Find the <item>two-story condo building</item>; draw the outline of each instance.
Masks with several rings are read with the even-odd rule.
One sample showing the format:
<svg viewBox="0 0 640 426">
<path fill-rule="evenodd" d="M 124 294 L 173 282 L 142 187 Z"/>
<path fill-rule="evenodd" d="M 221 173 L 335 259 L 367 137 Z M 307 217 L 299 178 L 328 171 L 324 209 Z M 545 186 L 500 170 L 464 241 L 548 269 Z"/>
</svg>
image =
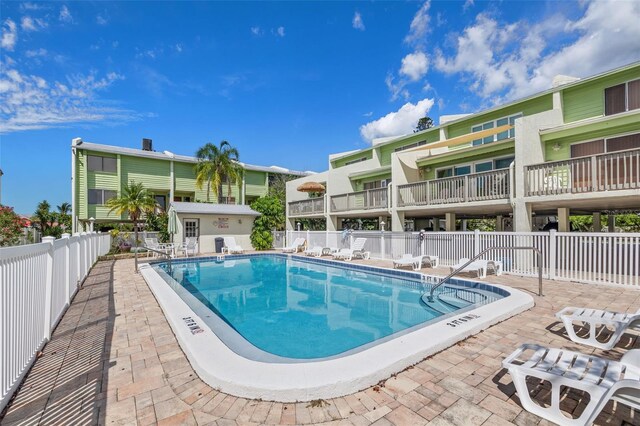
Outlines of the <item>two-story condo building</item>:
<svg viewBox="0 0 640 426">
<path fill-rule="evenodd" d="M 424 228 L 456 230 L 456 219 L 496 217 L 496 230 L 533 231 L 535 215 L 557 215 L 559 231 L 569 231 L 569 214 L 593 214 L 594 218 L 603 212 L 640 210 L 640 63 L 635 63 L 582 80 L 558 75 L 550 90 L 470 115 L 442 117 L 438 126 L 413 134 L 374 142 L 369 148 L 330 156 L 328 171 L 289 182 L 287 186 L 287 226 L 293 230 L 300 218 L 326 218 L 327 230 L 340 230 L 343 220 L 353 218 L 377 218 L 393 231 Z M 295 190 L 302 182 L 322 182 L 326 188 L 325 196 L 313 198 Z M 599 230 L 600 220 L 594 220 L 595 231 Z"/>
<path fill-rule="evenodd" d="M 80 138 L 72 140 L 72 209 L 74 232 L 85 227 L 92 220 L 96 223 L 127 221 L 127 217 L 117 215 L 106 207 L 106 201 L 121 194 L 122 187 L 131 181 L 142 184 L 153 193 L 159 208 L 166 209 L 171 201 L 184 202 L 207 201 L 206 185 L 201 190 L 196 187 L 195 165 L 199 161 L 194 157 L 174 154 L 168 151 L 158 152 L 152 151 L 152 140 L 143 138 L 142 149 L 136 149 L 85 142 Z M 213 193 L 209 196 L 213 201 L 228 204 L 249 204 L 256 199 L 267 194 L 270 184 L 276 175 L 304 176 L 309 173 L 293 171 L 275 166 L 266 167 L 240 163 L 243 169 L 242 182 L 232 184 L 230 198 L 225 183 L 218 200 L 213 200 Z"/>
</svg>

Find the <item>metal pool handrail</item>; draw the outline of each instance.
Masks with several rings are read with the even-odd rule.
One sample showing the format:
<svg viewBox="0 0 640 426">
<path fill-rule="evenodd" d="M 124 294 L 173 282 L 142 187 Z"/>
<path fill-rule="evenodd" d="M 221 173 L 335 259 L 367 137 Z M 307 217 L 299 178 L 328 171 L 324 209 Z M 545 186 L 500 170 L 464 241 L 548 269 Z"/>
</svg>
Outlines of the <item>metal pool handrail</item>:
<svg viewBox="0 0 640 426">
<path fill-rule="evenodd" d="M 172 269 L 172 256 L 166 252 L 150 248 L 145 246 L 144 248 L 149 251 L 160 254 L 166 257 L 168 260 L 169 271 L 173 270 Z M 137 254 L 138 254 L 136 249 L 135 257 L 135 261 L 136 265 L 135 267 L 136 273 L 138 273 L 137 262 L 138 264 Z"/>
<path fill-rule="evenodd" d="M 542 271 L 542 254 L 541 250 L 535 247 L 523 246 L 517 246 L 515 247 L 490 247 L 482 251 L 464 264 L 456 269 L 431 288 L 429 295 L 429 301 L 433 303 L 433 296 L 436 289 L 449 280 L 455 275 L 489 251 L 500 250 L 532 250 L 537 254 L 538 266 L 538 281 L 539 287 L 538 296 L 543 296 Z"/>
</svg>

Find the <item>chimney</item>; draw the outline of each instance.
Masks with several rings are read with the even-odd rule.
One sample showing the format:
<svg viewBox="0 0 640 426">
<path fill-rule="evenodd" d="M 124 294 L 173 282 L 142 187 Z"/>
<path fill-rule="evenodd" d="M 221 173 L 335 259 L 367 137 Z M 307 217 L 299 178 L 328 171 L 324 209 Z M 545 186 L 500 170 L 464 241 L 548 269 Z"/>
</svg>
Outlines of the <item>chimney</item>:
<svg viewBox="0 0 640 426">
<path fill-rule="evenodd" d="M 153 151 L 152 146 L 152 139 L 144 138 L 142 140 L 142 150 L 147 151 Z"/>
</svg>

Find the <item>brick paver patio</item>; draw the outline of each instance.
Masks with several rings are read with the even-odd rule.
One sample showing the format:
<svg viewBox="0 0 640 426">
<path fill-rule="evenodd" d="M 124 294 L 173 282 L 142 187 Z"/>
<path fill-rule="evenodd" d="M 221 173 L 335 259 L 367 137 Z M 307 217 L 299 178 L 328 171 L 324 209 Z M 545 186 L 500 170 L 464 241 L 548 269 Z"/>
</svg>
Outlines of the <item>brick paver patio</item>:
<svg viewBox="0 0 640 426">
<path fill-rule="evenodd" d="M 133 424 L 187 425 L 192 424 L 310 424 L 327 423 L 345 425 L 534 425 L 549 424 L 522 409 L 509 376 L 500 366 L 501 360 L 523 342 L 535 342 L 619 359 L 626 350 L 640 345 L 634 335 L 626 335 L 613 351 L 600 351 L 572 343 L 566 338 L 554 317 L 555 311 L 570 305 L 603 308 L 619 311 L 635 311 L 640 304 L 640 291 L 601 286 L 545 281 L 545 298 L 535 297 L 536 307 L 494 326 L 396 375 L 382 384 L 348 396 L 319 402 L 287 404 L 240 398 L 214 390 L 199 379 L 181 350 L 161 310 L 141 276 L 133 274 L 133 260 L 101 261 L 94 268 L 17 394 L 1 421 L 3 425 L 26 424 L 112 425 Z M 640 413 L 610 401 L 596 424 L 640 424 Z M 488 277 L 486 281 L 504 284 L 536 294 L 537 280 L 509 276 Z M 569 393 L 563 402 L 566 410 L 581 409 L 580 397 Z M 543 399 L 547 393 L 544 386 L 537 391 L 537 398 Z M 369 262 L 389 266 L 391 262 Z"/>
</svg>

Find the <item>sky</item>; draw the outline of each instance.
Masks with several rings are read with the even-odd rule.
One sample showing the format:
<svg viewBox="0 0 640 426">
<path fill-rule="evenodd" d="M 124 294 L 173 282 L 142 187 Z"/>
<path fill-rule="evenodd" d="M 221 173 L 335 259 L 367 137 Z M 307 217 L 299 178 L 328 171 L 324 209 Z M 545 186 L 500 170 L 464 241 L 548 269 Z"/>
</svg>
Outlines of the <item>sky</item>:
<svg viewBox="0 0 640 426">
<path fill-rule="evenodd" d="M 227 140 L 240 151 L 240 161 L 260 165 L 276 165 L 296 170 L 326 171 L 329 154 L 368 147 L 374 138 L 411 133 L 419 118 L 428 115 L 437 123 L 441 115 L 474 112 L 550 88 L 553 77 L 558 74 L 585 77 L 640 60 L 640 1 L 510 1 L 232 2 L 108 2 L 4 2 L 0 3 L 0 167 L 2 171 L 2 203 L 23 214 L 32 214 L 38 202 L 46 198 L 53 207 L 71 199 L 71 140 L 77 136 L 88 142 L 139 148 L 142 138 L 152 138 L 155 150 L 191 155 L 204 143 Z"/>
</svg>

